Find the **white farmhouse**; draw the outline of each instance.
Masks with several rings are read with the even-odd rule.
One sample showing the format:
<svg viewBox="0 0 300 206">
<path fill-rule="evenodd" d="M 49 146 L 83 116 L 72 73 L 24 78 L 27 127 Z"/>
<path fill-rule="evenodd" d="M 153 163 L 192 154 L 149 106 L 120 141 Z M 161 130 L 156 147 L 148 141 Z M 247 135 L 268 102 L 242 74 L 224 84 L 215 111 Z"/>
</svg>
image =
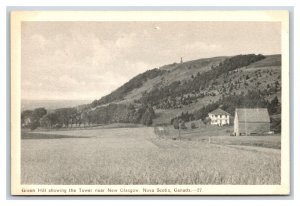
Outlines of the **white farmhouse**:
<svg viewBox="0 0 300 206">
<path fill-rule="evenodd" d="M 219 108 L 209 113 L 208 114 L 208 115 L 211 120 L 211 125 L 219 125 L 217 126 L 229 125 L 230 123 L 230 114 L 227 112 Z"/>
</svg>

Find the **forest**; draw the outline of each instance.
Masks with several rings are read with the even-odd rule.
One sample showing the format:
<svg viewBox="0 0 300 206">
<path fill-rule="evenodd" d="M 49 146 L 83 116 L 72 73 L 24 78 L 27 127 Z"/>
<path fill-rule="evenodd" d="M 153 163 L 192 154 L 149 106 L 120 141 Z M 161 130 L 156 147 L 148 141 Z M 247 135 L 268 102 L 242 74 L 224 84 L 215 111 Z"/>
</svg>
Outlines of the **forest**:
<svg viewBox="0 0 300 206">
<path fill-rule="evenodd" d="M 212 66 L 211 70 L 208 71 L 201 74 L 199 72 L 197 75 L 193 76 L 191 80 L 182 82 L 180 81 L 175 81 L 169 85 L 161 88 L 155 88 L 149 92 L 145 93 L 141 98 L 141 102 L 150 104 L 154 106 L 160 105 L 161 102 L 165 102 L 166 105 L 165 108 L 179 108 L 193 100 L 191 96 L 189 97 L 184 97 L 184 95 L 189 94 L 193 94 L 200 93 L 204 90 L 210 85 L 210 81 L 217 79 L 221 75 L 229 72 L 238 68 L 244 67 L 250 64 L 265 58 L 263 55 L 247 54 L 249 55 L 239 55 L 231 57 L 226 59 L 217 66 Z M 176 103 L 176 97 L 180 97 L 179 103 Z M 207 95 L 215 95 L 214 93 L 206 94 Z M 204 96 L 203 92 L 201 95 Z"/>
</svg>

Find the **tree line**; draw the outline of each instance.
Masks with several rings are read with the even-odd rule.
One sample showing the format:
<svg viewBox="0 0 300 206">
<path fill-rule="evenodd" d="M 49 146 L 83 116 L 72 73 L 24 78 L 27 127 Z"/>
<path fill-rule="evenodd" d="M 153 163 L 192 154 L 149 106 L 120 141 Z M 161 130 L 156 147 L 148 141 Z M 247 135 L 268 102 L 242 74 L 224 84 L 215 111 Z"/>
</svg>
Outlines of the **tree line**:
<svg viewBox="0 0 300 206">
<path fill-rule="evenodd" d="M 125 104 L 109 104 L 108 106 L 98 107 L 94 109 L 80 111 L 74 107 L 70 108 L 60 108 L 53 111 L 47 112 L 46 108 L 39 108 L 32 110 L 26 110 L 21 113 L 21 124 L 22 128 L 28 128 L 32 130 L 36 129 L 37 127 L 50 128 L 59 128 L 63 127 L 67 128 L 72 127 L 84 127 L 94 125 L 116 123 L 140 123 L 148 126 L 152 124 L 152 121 L 155 116 L 155 113 L 153 109 L 150 105 L 145 105 L 135 106 L 132 104 L 127 105 Z"/>
</svg>

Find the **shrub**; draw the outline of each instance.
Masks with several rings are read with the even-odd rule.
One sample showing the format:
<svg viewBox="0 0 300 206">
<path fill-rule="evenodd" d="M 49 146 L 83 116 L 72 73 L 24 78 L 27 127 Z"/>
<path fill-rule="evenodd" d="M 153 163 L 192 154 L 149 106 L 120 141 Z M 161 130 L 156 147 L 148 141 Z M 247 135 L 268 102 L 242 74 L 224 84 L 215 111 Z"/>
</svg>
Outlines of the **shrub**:
<svg viewBox="0 0 300 206">
<path fill-rule="evenodd" d="M 205 124 L 210 124 L 211 123 L 211 119 L 208 117 L 206 117 L 203 122 Z"/>
<path fill-rule="evenodd" d="M 37 121 L 35 121 L 31 123 L 29 127 L 30 127 L 30 130 L 34 130 L 39 126 L 39 122 Z"/>
<path fill-rule="evenodd" d="M 281 133 L 281 119 L 279 118 L 272 118 L 271 116 L 271 124 L 270 126 L 272 131 L 274 131 L 276 133 Z"/>
<path fill-rule="evenodd" d="M 174 129 L 179 129 L 179 123 L 178 119 L 174 119 L 173 122 Z"/>
<path fill-rule="evenodd" d="M 180 124 L 180 128 L 183 129 L 187 129 L 187 128 L 184 121 L 183 120 Z"/>
<path fill-rule="evenodd" d="M 60 123 L 56 124 L 55 123 L 54 128 L 58 129 L 62 128 L 62 124 L 58 124 Z"/>
<path fill-rule="evenodd" d="M 195 123 L 191 123 L 191 129 L 195 129 L 196 127 Z"/>
</svg>

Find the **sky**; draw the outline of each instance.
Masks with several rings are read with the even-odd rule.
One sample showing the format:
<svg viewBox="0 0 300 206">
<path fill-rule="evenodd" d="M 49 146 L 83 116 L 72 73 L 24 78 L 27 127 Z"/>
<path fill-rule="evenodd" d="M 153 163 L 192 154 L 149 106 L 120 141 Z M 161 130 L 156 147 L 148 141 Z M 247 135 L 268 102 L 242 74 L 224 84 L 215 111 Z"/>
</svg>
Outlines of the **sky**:
<svg viewBox="0 0 300 206">
<path fill-rule="evenodd" d="M 21 91 L 22 99 L 39 100 L 90 100 L 99 99 L 116 89 L 138 74 L 150 69 L 180 61 L 180 57 L 183 57 L 183 61 L 219 56 L 227 56 L 252 53 L 268 55 L 281 53 L 281 32 L 280 23 L 272 22 L 23 22 L 21 30 Z"/>
</svg>

